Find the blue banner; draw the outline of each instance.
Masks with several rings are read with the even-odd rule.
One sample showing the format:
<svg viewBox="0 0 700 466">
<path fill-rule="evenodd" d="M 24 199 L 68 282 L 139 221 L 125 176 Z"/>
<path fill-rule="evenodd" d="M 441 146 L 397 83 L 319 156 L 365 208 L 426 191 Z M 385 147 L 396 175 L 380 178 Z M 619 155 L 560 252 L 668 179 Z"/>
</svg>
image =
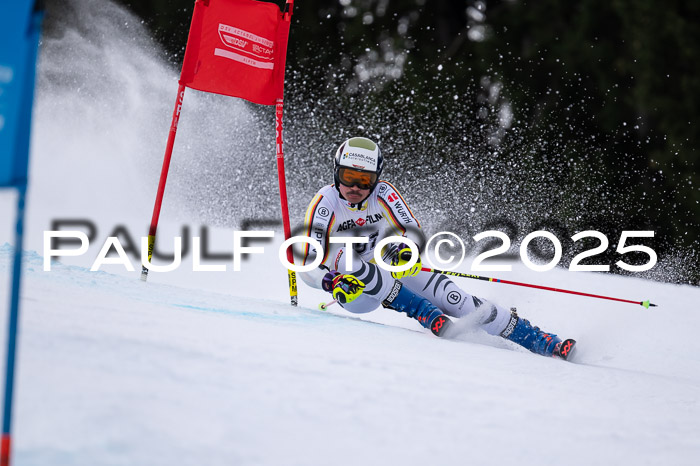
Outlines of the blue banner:
<svg viewBox="0 0 700 466">
<path fill-rule="evenodd" d="M 40 30 L 41 13 L 35 10 L 35 2 L 31 0 L 3 1 L 0 7 L 0 186 L 26 186 L 27 179 L 29 148 L 29 139 L 33 99 L 37 48 Z"/>
</svg>

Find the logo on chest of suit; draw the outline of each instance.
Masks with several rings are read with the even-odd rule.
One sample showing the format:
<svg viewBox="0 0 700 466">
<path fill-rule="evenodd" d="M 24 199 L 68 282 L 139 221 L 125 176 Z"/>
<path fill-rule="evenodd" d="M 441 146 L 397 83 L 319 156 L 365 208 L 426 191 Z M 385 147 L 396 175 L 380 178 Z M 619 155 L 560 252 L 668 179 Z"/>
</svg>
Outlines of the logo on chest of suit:
<svg viewBox="0 0 700 466">
<path fill-rule="evenodd" d="M 378 214 L 369 215 L 363 218 L 362 217 L 355 220 L 351 219 L 344 222 L 339 225 L 336 231 L 345 231 L 357 227 L 362 227 L 368 224 L 373 224 L 379 221 L 383 218 L 382 214 L 376 213 Z"/>
<path fill-rule="evenodd" d="M 387 198 L 389 202 L 394 202 L 399 199 L 396 193 L 391 193 Z"/>
</svg>

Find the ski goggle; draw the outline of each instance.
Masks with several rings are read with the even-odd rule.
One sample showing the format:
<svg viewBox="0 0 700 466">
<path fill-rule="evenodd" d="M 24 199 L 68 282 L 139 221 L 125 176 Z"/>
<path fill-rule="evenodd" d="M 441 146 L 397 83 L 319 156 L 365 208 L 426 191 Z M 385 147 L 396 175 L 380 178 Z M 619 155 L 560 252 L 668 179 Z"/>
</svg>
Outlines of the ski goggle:
<svg viewBox="0 0 700 466">
<path fill-rule="evenodd" d="M 338 174 L 340 183 L 347 187 L 351 187 L 356 186 L 361 189 L 369 189 L 373 187 L 377 180 L 377 174 L 355 170 L 355 169 L 340 166 Z"/>
</svg>

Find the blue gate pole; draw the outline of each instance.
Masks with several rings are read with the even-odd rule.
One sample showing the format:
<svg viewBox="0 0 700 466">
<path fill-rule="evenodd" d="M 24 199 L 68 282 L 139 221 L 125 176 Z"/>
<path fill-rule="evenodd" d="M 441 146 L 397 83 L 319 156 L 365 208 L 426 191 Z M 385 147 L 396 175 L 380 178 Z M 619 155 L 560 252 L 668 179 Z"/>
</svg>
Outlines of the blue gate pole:
<svg viewBox="0 0 700 466">
<path fill-rule="evenodd" d="M 3 418 L 3 430 L 1 443 L 0 466 L 5 466 L 9 465 L 11 446 L 11 422 L 14 381 L 14 373 L 16 354 L 17 332 L 19 317 L 20 282 L 21 272 L 25 207 L 26 185 L 18 186 L 17 216 L 16 220 L 15 245 L 13 264 L 10 311 L 9 315 L 7 356 L 6 361 L 6 377 Z"/>
</svg>

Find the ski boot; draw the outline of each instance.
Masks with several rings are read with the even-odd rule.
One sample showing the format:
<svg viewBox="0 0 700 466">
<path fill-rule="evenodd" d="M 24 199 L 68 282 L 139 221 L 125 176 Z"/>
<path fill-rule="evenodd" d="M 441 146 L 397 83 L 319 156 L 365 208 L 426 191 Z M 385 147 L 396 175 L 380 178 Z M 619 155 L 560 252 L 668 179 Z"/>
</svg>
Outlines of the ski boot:
<svg viewBox="0 0 700 466">
<path fill-rule="evenodd" d="M 409 316 L 419 321 L 422 326 L 431 330 L 431 332 L 437 336 L 443 336 L 452 323 L 450 319 L 438 308 L 426 299 L 421 297 L 402 285 L 401 281 L 396 281 L 388 297 L 383 302 L 384 307 L 393 309 L 399 312 L 404 312 Z"/>
<path fill-rule="evenodd" d="M 544 332 L 537 327 L 533 327 L 528 320 L 524 319 L 518 317 L 514 309 L 511 309 L 511 318 L 505 330 L 501 332 L 500 336 L 516 343 L 535 353 L 546 356 L 554 357 L 558 357 L 566 360 L 570 356 L 575 344 L 575 340 L 569 339 L 563 341 L 554 334 Z"/>
</svg>

